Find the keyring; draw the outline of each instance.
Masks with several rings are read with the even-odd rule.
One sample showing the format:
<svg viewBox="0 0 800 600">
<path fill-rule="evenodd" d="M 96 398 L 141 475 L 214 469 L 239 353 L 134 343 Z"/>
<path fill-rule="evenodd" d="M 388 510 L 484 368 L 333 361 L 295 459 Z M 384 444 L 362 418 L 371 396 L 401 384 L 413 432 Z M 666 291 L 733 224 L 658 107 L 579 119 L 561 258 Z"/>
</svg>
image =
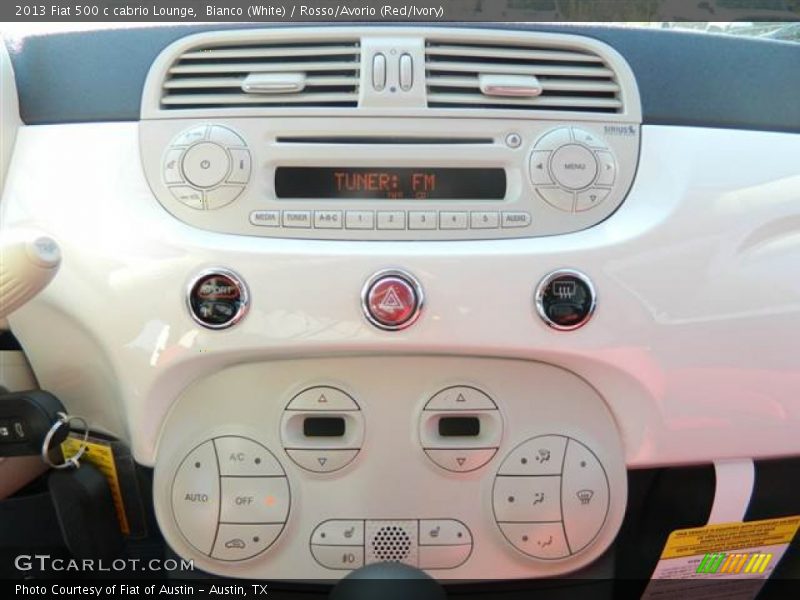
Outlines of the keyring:
<svg viewBox="0 0 800 600">
<path fill-rule="evenodd" d="M 77 416 L 71 416 L 63 412 L 57 412 L 59 419 L 51 426 L 44 439 L 41 451 L 41 458 L 45 464 L 54 469 L 63 469 L 72 467 L 79 468 L 79 460 L 85 453 L 88 448 L 89 427 L 88 423 L 83 417 Z M 84 429 L 84 433 L 79 450 L 71 458 L 65 458 L 64 462 L 60 464 L 56 464 L 51 461 L 49 455 L 51 441 L 58 430 L 64 425 L 68 425 L 74 421 L 81 422 Z"/>
</svg>

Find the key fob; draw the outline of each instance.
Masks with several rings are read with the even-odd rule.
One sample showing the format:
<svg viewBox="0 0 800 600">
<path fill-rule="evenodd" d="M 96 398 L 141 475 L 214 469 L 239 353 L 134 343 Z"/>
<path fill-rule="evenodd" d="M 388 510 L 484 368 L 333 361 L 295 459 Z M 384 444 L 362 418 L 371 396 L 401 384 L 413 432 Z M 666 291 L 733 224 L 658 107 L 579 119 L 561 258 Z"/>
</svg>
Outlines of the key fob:
<svg viewBox="0 0 800 600">
<path fill-rule="evenodd" d="M 56 396 L 44 391 L 37 390 L 27 392 L 0 394 L 0 456 L 40 455 L 45 436 L 59 417 L 58 412 L 65 412 L 64 407 Z M 63 426 L 55 432 L 50 447 L 54 448 L 59 446 L 69 434 L 69 427 Z"/>
</svg>

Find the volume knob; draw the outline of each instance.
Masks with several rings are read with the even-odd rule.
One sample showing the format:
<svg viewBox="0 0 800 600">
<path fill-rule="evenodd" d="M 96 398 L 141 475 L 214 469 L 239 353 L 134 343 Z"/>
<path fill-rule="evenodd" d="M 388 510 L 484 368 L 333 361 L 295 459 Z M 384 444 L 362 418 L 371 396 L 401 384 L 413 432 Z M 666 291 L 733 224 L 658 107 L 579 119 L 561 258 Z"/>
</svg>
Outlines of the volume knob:
<svg viewBox="0 0 800 600">
<path fill-rule="evenodd" d="M 163 158 L 162 169 L 164 182 L 177 201 L 193 209 L 202 210 L 219 209 L 231 203 L 242 193 L 250 179 L 251 171 L 251 154 L 243 138 L 231 129 L 220 125 L 202 124 L 186 129 L 173 139 Z"/>
</svg>

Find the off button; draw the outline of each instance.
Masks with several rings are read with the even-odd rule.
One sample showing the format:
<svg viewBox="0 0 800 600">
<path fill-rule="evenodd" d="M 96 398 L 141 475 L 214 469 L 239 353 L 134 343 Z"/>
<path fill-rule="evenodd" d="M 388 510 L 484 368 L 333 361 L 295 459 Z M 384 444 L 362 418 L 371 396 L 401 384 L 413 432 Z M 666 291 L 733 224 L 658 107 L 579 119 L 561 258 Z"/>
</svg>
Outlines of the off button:
<svg viewBox="0 0 800 600">
<path fill-rule="evenodd" d="M 377 327 L 386 330 L 396 330 L 403 329 L 414 323 L 419 316 L 423 301 L 423 294 L 420 284 L 409 274 L 402 271 L 384 271 L 376 274 L 369 280 L 362 291 L 362 307 L 365 315 L 370 322 Z"/>
</svg>

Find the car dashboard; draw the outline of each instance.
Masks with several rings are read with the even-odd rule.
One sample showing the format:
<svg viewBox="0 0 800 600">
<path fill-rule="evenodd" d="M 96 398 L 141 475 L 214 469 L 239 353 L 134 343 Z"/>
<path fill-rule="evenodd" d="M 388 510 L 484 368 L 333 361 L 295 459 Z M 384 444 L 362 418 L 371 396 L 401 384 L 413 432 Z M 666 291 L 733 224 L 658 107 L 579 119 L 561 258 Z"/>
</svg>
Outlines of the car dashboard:
<svg viewBox="0 0 800 600">
<path fill-rule="evenodd" d="M 742 462 L 754 499 L 771 469 L 797 464 L 800 411 L 795 335 L 800 316 L 800 290 L 791 274 L 800 254 L 798 207 L 800 193 L 797 49 L 790 44 L 597 27 L 495 26 L 182 27 L 55 35 L 12 46 L 2 75 L 13 76 L 20 112 L 4 111 L 4 130 L 15 137 L 2 195 L 2 231 L 36 230 L 59 242 L 64 263 L 48 288 L 7 319 L 39 382 L 97 430 L 128 444 L 138 469 L 150 475 L 155 526 L 173 552 L 210 574 L 247 579 L 336 580 L 367 564 L 390 561 L 414 566 L 443 581 L 504 580 L 615 574 L 605 559 L 623 542 L 637 545 L 632 511 L 658 507 L 671 525 L 701 525 L 715 506 L 713 464 Z M 681 522 L 679 506 L 686 495 L 702 500 L 695 514 Z M 662 473 L 661 497 L 642 481 Z M 729 513 L 744 518 L 748 502 Z M 668 473 L 683 473 L 672 490 Z"/>
</svg>

